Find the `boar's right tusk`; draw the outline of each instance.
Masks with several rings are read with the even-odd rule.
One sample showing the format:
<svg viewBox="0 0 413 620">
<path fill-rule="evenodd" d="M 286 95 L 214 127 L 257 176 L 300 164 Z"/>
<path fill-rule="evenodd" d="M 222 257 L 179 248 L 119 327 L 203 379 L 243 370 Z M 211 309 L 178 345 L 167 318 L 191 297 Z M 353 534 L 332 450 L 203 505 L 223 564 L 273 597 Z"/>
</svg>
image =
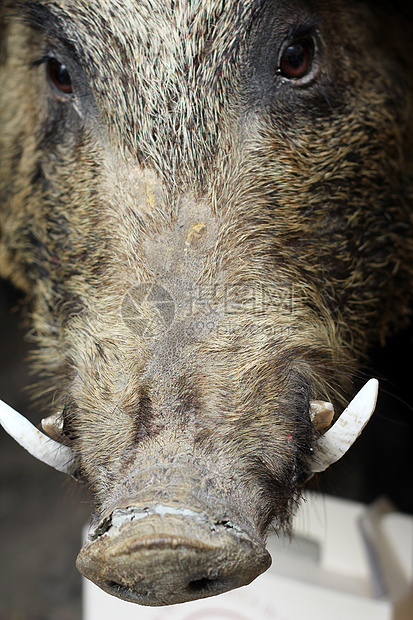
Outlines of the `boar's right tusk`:
<svg viewBox="0 0 413 620">
<path fill-rule="evenodd" d="M 71 449 L 51 439 L 45 435 L 35 427 L 24 417 L 2 401 L 0 401 L 0 423 L 7 432 L 23 447 L 31 454 L 45 463 L 64 473 L 72 474 L 74 470 L 75 456 Z"/>
<path fill-rule="evenodd" d="M 41 420 L 42 429 L 50 438 L 55 439 L 60 435 L 63 429 L 64 422 L 62 413 L 59 412 Z"/>
<path fill-rule="evenodd" d="M 363 430 L 369 420 L 375 409 L 378 391 L 378 381 L 375 379 L 370 379 L 352 400 L 333 426 L 320 438 L 317 441 L 312 460 L 311 467 L 311 472 L 321 472 L 340 459 L 356 440 Z"/>
</svg>

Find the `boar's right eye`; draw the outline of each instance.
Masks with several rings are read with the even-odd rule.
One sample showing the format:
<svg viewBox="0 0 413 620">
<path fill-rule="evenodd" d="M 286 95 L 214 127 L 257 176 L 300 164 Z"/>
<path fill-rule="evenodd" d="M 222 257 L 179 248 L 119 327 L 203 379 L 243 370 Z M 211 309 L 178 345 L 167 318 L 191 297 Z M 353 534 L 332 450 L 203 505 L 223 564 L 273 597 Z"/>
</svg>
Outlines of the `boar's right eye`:
<svg viewBox="0 0 413 620">
<path fill-rule="evenodd" d="M 71 79 L 68 71 L 66 66 L 54 58 L 49 58 L 47 65 L 47 74 L 54 87 L 58 89 L 62 93 L 66 95 L 73 93 L 73 88 Z"/>
</svg>

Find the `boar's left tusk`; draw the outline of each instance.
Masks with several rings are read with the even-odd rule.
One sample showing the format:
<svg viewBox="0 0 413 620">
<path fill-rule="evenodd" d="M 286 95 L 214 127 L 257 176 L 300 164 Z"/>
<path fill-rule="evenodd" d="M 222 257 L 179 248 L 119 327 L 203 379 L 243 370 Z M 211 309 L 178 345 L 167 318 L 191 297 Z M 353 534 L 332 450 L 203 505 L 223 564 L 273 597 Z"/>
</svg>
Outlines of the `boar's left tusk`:
<svg viewBox="0 0 413 620">
<path fill-rule="evenodd" d="M 75 457 L 73 452 L 70 448 L 59 443 L 51 439 L 45 435 L 35 427 L 24 417 L 2 401 L 0 401 L 0 423 L 7 432 L 23 447 L 31 454 L 45 463 L 64 473 L 71 474 L 74 470 Z"/>
<path fill-rule="evenodd" d="M 370 379 L 352 400 L 333 426 L 320 438 L 317 441 L 312 460 L 311 467 L 312 472 L 320 472 L 325 470 L 332 464 L 339 460 L 358 438 L 369 420 L 375 409 L 378 391 L 378 381 L 375 379 Z"/>
<path fill-rule="evenodd" d="M 317 401 L 312 401 L 310 404 L 310 418 L 315 428 L 319 431 L 326 429 L 331 423 L 333 419 L 334 415 L 334 408 L 331 402 Z"/>
</svg>

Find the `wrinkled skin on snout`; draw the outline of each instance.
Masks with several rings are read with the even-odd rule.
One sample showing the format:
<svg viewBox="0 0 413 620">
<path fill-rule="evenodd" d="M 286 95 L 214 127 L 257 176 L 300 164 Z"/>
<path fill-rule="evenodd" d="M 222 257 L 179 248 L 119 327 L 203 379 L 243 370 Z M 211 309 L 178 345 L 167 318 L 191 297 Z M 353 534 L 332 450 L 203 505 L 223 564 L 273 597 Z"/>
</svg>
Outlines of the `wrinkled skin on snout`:
<svg viewBox="0 0 413 620">
<path fill-rule="evenodd" d="M 171 604 L 218 593 L 250 582 L 270 564 L 264 540 L 270 526 L 288 529 L 299 492 L 311 473 L 314 445 L 326 425 L 315 421 L 310 402 L 333 402 L 338 413 L 351 390 L 351 377 L 368 344 L 407 320 L 413 271 L 410 194 L 411 122 L 407 18 L 384 8 L 362 2 L 196 1 L 37 0 L 0 2 L 0 272 L 28 294 L 38 346 L 34 359 L 54 406 L 44 430 L 74 453 L 73 473 L 88 484 L 96 500 L 91 537 L 78 556 L 80 571 L 117 597 L 149 605 Z"/>
</svg>

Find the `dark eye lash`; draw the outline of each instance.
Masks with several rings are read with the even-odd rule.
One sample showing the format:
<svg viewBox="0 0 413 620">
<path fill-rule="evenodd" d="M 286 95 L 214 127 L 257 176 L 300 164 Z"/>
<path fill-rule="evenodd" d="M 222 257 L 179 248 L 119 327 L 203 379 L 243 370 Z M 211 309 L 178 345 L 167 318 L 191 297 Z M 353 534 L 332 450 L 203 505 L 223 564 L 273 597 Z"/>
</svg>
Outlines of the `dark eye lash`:
<svg viewBox="0 0 413 620">
<path fill-rule="evenodd" d="M 319 38 L 319 32 L 320 20 L 313 20 L 305 23 L 301 23 L 293 25 L 286 32 L 280 45 L 280 53 L 288 44 L 288 43 L 305 37 L 312 38 L 316 42 Z"/>
<path fill-rule="evenodd" d="M 31 65 L 33 67 L 38 67 L 48 62 L 53 56 L 50 54 L 45 54 L 45 55 L 38 59 L 32 62 Z"/>
<path fill-rule="evenodd" d="M 312 36 L 316 37 L 320 24 L 320 20 L 312 20 L 305 23 L 301 23 L 291 26 L 285 37 L 285 41 L 292 40 L 307 36 Z"/>
</svg>

